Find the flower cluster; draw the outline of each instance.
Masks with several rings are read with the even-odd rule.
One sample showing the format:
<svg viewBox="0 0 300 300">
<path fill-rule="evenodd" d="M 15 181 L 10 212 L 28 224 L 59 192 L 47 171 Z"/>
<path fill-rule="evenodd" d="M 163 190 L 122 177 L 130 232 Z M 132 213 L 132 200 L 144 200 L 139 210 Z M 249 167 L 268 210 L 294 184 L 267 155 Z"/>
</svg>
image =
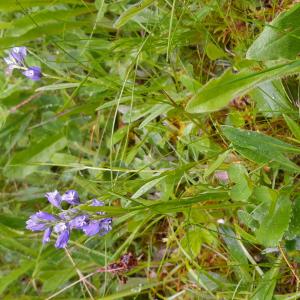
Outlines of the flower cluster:
<svg viewBox="0 0 300 300">
<path fill-rule="evenodd" d="M 4 59 L 4 60 L 8 66 L 7 70 L 7 74 L 11 74 L 14 69 L 17 69 L 22 70 L 22 74 L 26 76 L 28 78 L 34 81 L 40 80 L 42 76 L 41 69 L 40 67 L 36 66 L 31 66 L 27 67 L 25 63 L 25 58 L 27 55 L 27 48 L 25 47 L 15 47 L 10 50 L 8 54 L 9 56 L 5 58 Z"/>
<path fill-rule="evenodd" d="M 26 223 L 26 228 L 32 231 L 44 231 L 43 243 L 49 242 L 52 231 L 54 231 L 58 235 L 55 245 L 56 248 L 65 248 L 70 237 L 70 232 L 74 229 L 81 230 L 88 236 L 98 235 L 103 236 L 112 230 L 112 219 L 110 218 L 95 219 L 92 215 L 80 212 L 76 207 L 80 202 L 78 193 L 74 190 L 70 190 L 62 195 L 57 191 L 46 193 L 45 197 L 52 205 L 60 210 L 60 214 L 54 215 L 46 212 L 40 211 L 32 215 Z M 104 202 L 93 199 L 91 205 L 92 206 L 104 206 Z M 62 209 L 61 205 L 64 200 L 71 205 L 69 209 L 65 210 Z M 97 215 L 104 215 L 104 212 L 98 212 Z"/>
</svg>

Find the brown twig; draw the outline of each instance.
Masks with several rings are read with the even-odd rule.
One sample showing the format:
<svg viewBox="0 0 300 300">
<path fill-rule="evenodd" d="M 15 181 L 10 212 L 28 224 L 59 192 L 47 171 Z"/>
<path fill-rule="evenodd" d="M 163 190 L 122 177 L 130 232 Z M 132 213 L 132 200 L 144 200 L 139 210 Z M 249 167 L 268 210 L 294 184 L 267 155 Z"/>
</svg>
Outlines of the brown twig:
<svg viewBox="0 0 300 300">
<path fill-rule="evenodd" d="M 87 285 L 88 285 L 96 290 L 98 290 L 87 280 L 86 280 L 81 272 L 76 266 L 76 265 L 69 252 L 66 248 L 64 248 L 66 253 L 74 268 L 75 268 L 78 275 L 86 289 L 91 299 L 94 300 L 94 299 Z"/>
<path fill-rule="evenodd" d="M 300 280 L 294 268 L 288 260 L 280 244 L 279 247 L 278 247 L 283 258 L 286 263 L 290 269 L 294 276 L 297 282 L 300 283 Z"/>
<path fill-rule="evenodd" d="M 14 113 L 20 108 L 24 106 L 33 100 L 34 100 L 40 96 L 41 96 L 42 92 L 38 92 L 40 93 L 37 93 L 29 97 L 18 104 L 10 109 L 9 112 L 10 113 Z"/>
</svg>

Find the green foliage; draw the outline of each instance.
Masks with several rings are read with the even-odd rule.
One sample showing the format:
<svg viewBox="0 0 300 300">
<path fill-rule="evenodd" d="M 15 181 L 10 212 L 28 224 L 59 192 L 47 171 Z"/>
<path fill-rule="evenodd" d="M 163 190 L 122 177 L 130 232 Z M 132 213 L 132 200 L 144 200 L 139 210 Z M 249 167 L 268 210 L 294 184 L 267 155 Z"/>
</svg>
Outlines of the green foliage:
<svg viewBox="0 0 300 300">
<path fill-rule="evenodd" d="M 242 96 L 249 91 L 258 86 L 262 83 L 269 80 L 297 73 L 300 69 L 300 61 L 294 61 L 288 63 L 278 64 L 269 68 L 266 68 L 260 71 L 255 71 L 252 69 L 242 69 L 240 72 L 236 73 L 229 69 L 221 76 L 208 82 L 204 87 L 200 89 L 198 93 L 191 99 L 187 105 L 186 110 L 191 113 L 205 113 L 219 110 L 225 107 L 234 97 Z"/>
<path fill-rule="evenodd" d="M 299 153 L 300 149 L 298 147 L 291 145 L 269 136 L 256 132 L 234 128 L 235 127 L 223 126 L 223 130 L 224 134 L 231 142 L 234 148 L 241 154 L 247 158 L 259 164 L 268 164 L 274 162 L 278 163 L 280 167 L 292 171 L 299 171 L 300 168 L 286 157 L 285 153 Z"/>
<path fill-rule="evenodd" d="M 142 0 L 134 5 L 130 6 L 127 10 L 123 12 L 114 24 L 114 27 L 119 28 L 126 24 L 129 21 L 135 18 L 134 17 L 134 16 L 153 3 L 156 0 Z"/>
<path fill-rule="evenodd" d="M 250 196 L 252 192 L 251 184 L 249 182 L 247 171 L 245 167 L 239 164 L 232 164 L 228 170 L 230 180 L 235 183 L 230 192 L 231 199 L 235 201 L 247 201 L 247 200 Z"/>
<path fill-rule="evenodd" d="M 259 60 L 263 61 L 270 60 L 287 59 L 294 60 L 299 53 L 300 49 L 300 30 L 298 20 L 299 15 L 300 11 L 300 5 L 298 4 L 289 10 L 282 13 L 277 17 L 269 24 L 267 24 L 264 30 L 254 42 L 248 50 L 246 56 L 249 59 Z"/>
<path fill-rule="evenodd" d="M 298 74 L 300 69 L 298 16 L 300 6 L 292 1 L 230 1 L 208 0 L 193 1 L 131 0 L 114 1 L 100 0 L 17 0 L 0 2 L 1 57 L 6 57 L 10 47 L 27 46 L 26 64 L 40 66 L 43 73 L 42 80 L 34 82 L 23 76 L 19 69 L 7 74 L 5 62 L 1 58 L 0 87 L 0 170 L 1 194 L 0 209 L 0 299 L 235 299 L 299 299 L 296 281 L 300 235 L 299 166 L 299 89 Z M 113 217 L 113 230 L 105 236 L 86 236 L 80 231 L 73 230 L 67 249 L 56 249 L 53 244 L 58 234 L 53 231 L 50 243 L 42 245 L 42 232 L 27 231 L 25 221 L 36 211 L 59 212 L 45 200 L 45 193 L 56 190 L 63 192 L 72 188 L 79 192 L 81 204 L 77 208 L 98 218 Z M 122 256 L 130 251 L 137 260 L 137 264 L 127 268 L 119 262 Z M 92 198 L 102 200 L 106 206 L 90 206 Z M 110 270 L 118 265 L 122 270 Z"/>
<path fill-rule="evenodd" d="M 277 278 L 280 268 L 280 260 L 279 258 L 273 268 L 266 273 L 264 274 L 263 278 L 261 278 L 256 289 L 250 299 L 253 300 L 257 300 L 262 299 L 271 300 L 273 297 L 274 290 L 276 285 Z"/>
<path fill-rule="evenodd" d="M 277 245 L 281 240 L 284 234 L 288 227 L 290 221 L 291 209 L 291 203 L 289 199 L 289 196 L 284 193 L 278 195 L 278 198 L 274 202 L 270 204 L 269 212 L 264 216 L 262 220 L 259 228 L 256 232 L 256 237 L 259 242 L 267 247 L 273 247 Z"/>
</svg>

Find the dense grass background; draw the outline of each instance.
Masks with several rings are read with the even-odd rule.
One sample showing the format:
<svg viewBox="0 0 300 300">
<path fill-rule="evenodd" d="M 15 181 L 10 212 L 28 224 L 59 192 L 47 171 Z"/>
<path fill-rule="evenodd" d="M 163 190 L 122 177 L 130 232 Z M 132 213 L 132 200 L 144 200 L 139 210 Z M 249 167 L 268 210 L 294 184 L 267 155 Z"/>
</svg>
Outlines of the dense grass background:
<svg viewBox="0 0 300 300">
<path fill-rule="evenodd" d="M 0 222 L 0 294 L 2 299 L 272 299 L 296 299 L 300 298 L 298 269 L 300 244 L 299 197 L 299 89 L 298 81 L 300 42 L 297 1 L 215 0 L 145 0 L 140 2 L 127 0 L 114 1 L 102 0 L 12 0 L 0 2 L 0 46 L 3 58 L 12 46 L 27 46 L 29 51 L 27 63 L 41 66 L 45 75 L 41 81 L 32 82 L 16 71 L 10 77 L 5 74 L 5 62 L 1 61 L 0 84 L 1 209 Z M 93 198 L 104 201 L 108 207 L 106 214 L 113 216 L 113 231 L 106 236 L 88 238 L 80 233 L 73 233 L 67 250 L 55 249 L 52 243 L 42 247 L 41 234 L 25 230 L 25 222 L 31 214 L 40 209 L 51 212 L 52 208 L 44 197 L 45 193 L 57 189 L 63 192 L 71 188 L 79 191 L 82 203 Z M 126 272 L 127 284 L 118 275 L 102 269 L 130 251 L 138 258 L 138 265 Z M 265 26 L 282 12 L 294 10 L 286 21 Z M 265 35 L 252 44 L 263 30 Z M 88 282 L 81 279 L 89 275 Z"/>
</svg>

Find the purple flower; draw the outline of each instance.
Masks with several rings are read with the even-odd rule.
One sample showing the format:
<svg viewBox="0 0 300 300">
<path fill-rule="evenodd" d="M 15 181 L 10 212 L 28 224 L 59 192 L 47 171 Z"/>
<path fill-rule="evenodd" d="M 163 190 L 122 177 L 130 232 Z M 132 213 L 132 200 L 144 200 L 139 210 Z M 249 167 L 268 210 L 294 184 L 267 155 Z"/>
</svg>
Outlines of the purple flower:
<svg viewBox="0 0 300 300">
<path fill-rule="evenodd" d="M 93 199 L 92 202 L 91 206 L 103 206 L 105 205 L 104 202 L 100 201 L 96 199 Z M 105 212 L 96 212 L 96 214 L 101 215 L 105 215 Z"/>
<path fill-rule="evenodd" d="M 74 218 L 69 222 L 70 228 L 71 229 L 75 228 L 76 229 L 81 229 L 86 225 L 88 224 L 88 216 L 84 215 L 79 215 Z"/>
<path fill-rule="evenodd" d="M 26 223 L 26 228 L 33 231 L 41 231 L 46 230 L 49 226 L 49 221 L 52 222 L 57 220 L 54 216 L 48 213 L 40 211 L 40 212 L 37 213 L 32 215 Z"/>
<path fill-rule="evenodd" d="M 70 233 L 69 227 L 68 223 L 60 222 L 61 223 L 57 223 L 54 227 L 54 230 L 57 234 L 58 232 L 58 237 L 56 241 L 55 246 L 57 248 L 65 248 L 69 239 Z"/>
<path fill-rule="evenodd" d="M 106 219 L 101 219 L 100 222 L 99 228 L 100 226 L 99 235 L 102 236 L 103 236 L 110 232 L 112 229 L 112 218 L 104 218 Z"/>
<path fill-rule="evenodd" d="M 220 182 L 225 184 L 228 183 L 229 179 L 229 177 L 227 171 L 216 171 L 214 174 L 215 178 Z"/>
<path fill-rule="evenodd" d="M 59 233 L 60 233 L 68 228 L 67 223 L 63 222 L 61 222 L 57 223 L 54 227 L 54 232 Z"/>
<path fill-rule="evenodd" d="M 23 70 L 22 74 L 26 76 L 28 78 L 35 81 L 40 80 L 42 76 L 41 69 L 40 67 L 35 66 L 27 67 L 24 60 L 27 54 L 27 50 L 26 47 L 13 47 L 9 52 L 9 56 L 3 59 L 8 66 L 7 70 L 6 71 L 7 75 L 10 75 L 14 69 L 19 69 Z"/>
<path fill-rule="evenodd" d="M 44 223 L 41 223 L 37 222 L 33 219 L 29 219 L 28 221 L 27 219 L 26 225 L 26 229 L 28 229 L 32 231 L 42 231 L 48 228 L 48 224 Z"/>
<path fill-rule="evenodd" d="M 68 191 L 62 196 L 62 200 L 68 202 L 70 204 L 75 205 L 80 204 L 78 192 L 74 190 L 70 190 Z"/>
<path fill-rule="evenodd" d="M 93 199 L 92 202 L 91 206 L 104 206 L 105 205 L 104 202 L 100 201 L 96 199 Z"/>
<path fill-rule="evenodd" d="M 49 227 L 45 230 L 43 238 L 43 244 L 44 244 L 50 241 L 50 237 L 52 232 L 52 228 L 50 227 Z"/>
<path fill-rule="evenodd" d="M 89 236 L 92 236 L 98 233 L 100 229 L 99 224 L 99 220 L 91 220 L 88 224 L 82 227 L 84 233 Z"/>
<path fill-rule="evenodd" d="M 8 75 L 11 74 L 12 70 L 13 72 L 13 69 L 21 67 L 10 57 L 5 57 L 7 58 L 4 58 L 5 63 L 9 66 L 8 67 L 6 71 L 6 72 Z"/>
<path fill-rule="evenodd" d="M 58 208 L 60 208 L 60 203 L 61 205 L 62 198 L 58 191 L 56 190 L 53 192 L 49 192 L 45 194 L 45 196 L 50 203 L 54 206 Z"/>
<path fill-rule="evenodd" d="M 58 219 L 55 216 L 49 213 L 41 211 L 40 211 L 34 215 L 38 217 L 37 218 L 48 221 L 55 221 Z"/>
<path fill-rule="evenodd" d="M 24 60 L 27 54 L 27 50 L 26 47 L 13 47 L 9 52 L 9 56 L 3 59 L 8 66 L 6 72 L 9 76 L 12 73 L 13 69 L 24 69 L 25 63 L 24 65 Z"/>
<path fill-rule="evenodd" d="M 43 244 L 49 242 L 53 230 L 57 235 L 57 239 L 55 243 L 55 248 L 64 248 L 66 247 L 70 237 L 71 230 L 76 229 L 81 229 L 88 236 L 92 236 L 97 235 L 102 236 L 108 233 L 112 230 L 112 218 L 107 218 L 95 220 L 96 219 L 91 219 L 92 215 L 87 213 L 83 214 L 77 207 L 70 207 L 66 210 L 61 209 L 61 202 L 66 201 L 71 204 L 75 205 L 80 203 L 77 191 L 73 190 L 69 190 L 62 196 L 56 189 L 55 191 L 46 193 L 45 196 L 52 205 L 60 209 L 60 211 L 56 216 L 46 212 L 40 211 L 32 215 L 26 223 L 26 228 L 33 231 L 44 231 L 43 240 Z M 103 202 L 93 198 L 91 206 L 104 206 Z M 95 212 L 104 216 L 105 212 Z"/>
<path fill-rule="evenodd" d="M 15 47 L 11 49 L 9 55 L 15 60 L 18 65 L 22 65 L 24 64 L 24 60 L 27 54 L 27 50 L 26 47 Z"/>
<path fill-rule="evenodd" d="M 48 242 L 50 239 L 50 234 L 51 236 L 53 222 L 57 221 L 57 218 L 53 215 L 46 212 L 40 211 L 30 216 L 30 217 L 28 221 L 26 223 L 26 228 L 33 231 L 44 231 L 43 242 L 44 244 Z"/>
<path fill-rule="evenodd" d="M 96 220 L 92 220 L 86 225 L 82 227 L 83 231 L 86 235 L 91 236 L 95 235 L 98 233 L 102 236 L 108 233 L 113 228 L 111 227 L 112 219 L 110 218 L 104 218 L 106 219 Z"/>
<path fill-rule="evenodd" d="M 69 240 L 70 233 L 68 228 L 64 230 L 59 234 L 55 244 L 56 249 L 57 248 L 64 248 L 66 247 Z"/>
<path fill-rule="evenodd" d="M 36 81 L 40 80 L 42 76 L 41 69 L 41 68 L 36 66 L 32 66 L 30 67 L 21 73 L 24 75 L 28 78 L 34 81 Z"/>
</svg>

